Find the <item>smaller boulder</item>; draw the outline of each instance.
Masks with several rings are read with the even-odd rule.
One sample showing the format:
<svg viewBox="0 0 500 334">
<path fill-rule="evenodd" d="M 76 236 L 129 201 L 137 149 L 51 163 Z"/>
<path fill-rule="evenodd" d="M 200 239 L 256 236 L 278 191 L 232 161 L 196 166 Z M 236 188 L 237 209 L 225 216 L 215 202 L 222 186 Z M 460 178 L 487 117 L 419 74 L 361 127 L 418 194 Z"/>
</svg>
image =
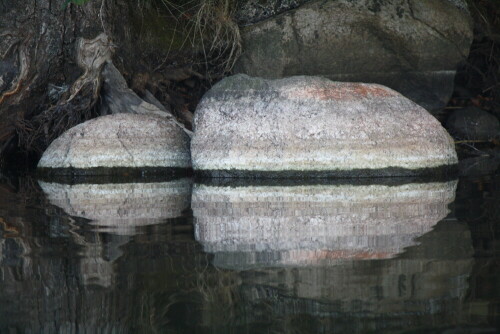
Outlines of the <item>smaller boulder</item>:
<svg viewBox="0 0 500 334">
<path fill-rule="evenodd" d="M 500 135 L 500 122 L 495 116 L 487 112 L 476 107 L 470 107 L 454 111 L 448 119 L 446 125 L 450 133 L 456 137 L 461 139 L 474 140 L 488 140 L 496 137 Z"/>
<path fill-rule="evenodd" d="M 152 115 L 132 114 L 127 114 L 110 115 L 96 118 L 75 126 L 64 133 L 52 143 L 44 153 L 38 164 L 38 168 L 54 174 L 80 173 L 89 175 L 96 174 L 105 174 L 113 168 L 190 168 L 191 164 L 189 144 L 190 140 L 187 134 L 178 126 L 167 119 Z"/>
</svg>

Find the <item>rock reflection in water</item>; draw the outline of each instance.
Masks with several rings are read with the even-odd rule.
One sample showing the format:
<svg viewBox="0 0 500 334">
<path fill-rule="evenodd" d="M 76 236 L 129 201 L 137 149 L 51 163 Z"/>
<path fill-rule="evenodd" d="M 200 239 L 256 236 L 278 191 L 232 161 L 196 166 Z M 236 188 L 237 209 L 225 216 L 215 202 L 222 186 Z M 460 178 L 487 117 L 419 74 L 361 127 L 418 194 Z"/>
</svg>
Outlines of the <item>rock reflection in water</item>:
<svg viewBox="0 0 500 334">
<path fill-rule="evenodd" d="M 215 288 L 222 295 L 227 295 L 230 288 L 244 310 L 232 309 L 227 322 L 251 325 L 267 323 L 285 332 L 324 333 L 336 332 L 341 333 L 389 332 L 393 330 L 443 327 L 467 322 L 463 304 L 469 286 L 468 279 L 473 264 L 471 236 L 467 225 L 452 218 L 444 219 L 448 214 L 448 205 L 454 200 L 456 182 L 388 186 L 379 185 L 361 186 L 234 187 L 194 186 L 192 206 L 195 219 L 195 236 L 202 244 L 205 250 L 214 254 L 213 265 L 240 278 L 238 287 L 221 285 Z M 217 318 L 211 314 L 206 316 L 213 328 Z M 212 305 L 208 309 L 219 309 L 224 305 Z"/>
<path fill-rule="evenodd" d="M 165 220 L 157 215 L 154 221 L 161 218 L 163 223 L 141 229 L 141 233 L 124 235 L 98 231 L 69 216 L 60 209 L 49 204 L 44 194 L 29 179 L 29 187 L 7 188 L 0 181 L 0 333 L 150 333 L 175 332 L 185 304 L 192 305 L 198 298 L 189 294 L 196 289 L 198 268 L 207 268 L 206 257 L 192 237 L 192 226 L 187 219 Z M 176 201 L 174 196 L 150 196 L 152 204 L 157 199 L 174 218 L 188 205 L 190 181 L 181 181 L 177 190 L 163 191 L 155 193 L 180 194 L 188 198 Z M 71 201 L 74 197 L 64 194 L 70 203 L 66 208 L 89 208 Z M 148 201 L 129 196 L 127 200 L 136 199 L 147 210 Z M 96 195 L 87 193 L 88 202 L 96 201 Z M 172 187 L 172 183 L 167 183 L 162 188 Z M 172 207 L 173 203 L 182 203 L 176 208 Z"/>
<path fill-rule="evenodd" d="M 246 308 L 242 311 L 235 310 L 233 322 L 256 323 L 262 322 L 279 323 L 285 334 L 300 326 L 305 333 L 347 333 L 386 332 L 455 326 L 469 321 L 464 302 L 469 287 L 468 280 L 473 264 L 471 235 L 466 224 L 455 221 L 442 221 L 431 231 L 418 239 L 420 244 L 409 248 L 396 258 L 372 261 L 348 260 L 333 265 L 262 268 L 253 268 L 239 273 L 241 280 L 239 288 L 234 290 L 241 299 L 240 304 Z"/>
<path fill-rule="evenodd" d="M 135 235 L 119 235 L 91 228 L 51 205 L 37 192 L 16 199 L 12 191 L 4 191 L 0 183 L 0 250 L 0 305 L 8 305 L 0 308 L 0 333 L 285 333 L 366 333 L 435 332 L 475 324 L 488 324 L 487 315 L 494 314 L 497 297 L 494 293 L 495 281 L 470 281 L 473 265 L 471 232 L 466 224 L 449 217 L 437 223 L 422 224 L 424 217 L 439 218 L 447 213 L 446 204 L 453 196 L 454 183 L 421 187 L 397 186 L 384 196 L 367 191 L 372 186 L 361 186 L 357 201 L 351 191 L 337 194 L 337 202 L 328 204 L 323 200 L 328 192 L 313 192 L 305 196 L 297 186 L 294 196 L 275 191 L 276 197 L 241 191 L 239 195 L 219 197 L 218 205 L 209 206 L 195 198 L 195 213 L 199 216 L 201 208 L 214 221 L 215 214 L 222 208 L 235 217 L 244 215 L 281 222 L 304 213 L 326 219 L 335 213 L 341 217 L 357 217 L 357 222 L 378 216 L 378 221 L 389 221 L 389 215 L 408 224 L 402 231 L 416 237 L 407 248 L 383 245 L 395 251 L 385 258 L 361 260 L 357 257 L 279 257 L 290 249 L 305 252 L 312 248 L 312 241 L 298 246 L 294 240 L 302 240 L 294 233 L 269 261 L 270 251 L 252 253 L 248 245 L 227 244 L 223 253 L 207 256 L 193 237 L 193 226 L 188 216 L 152 226 L 140 227 Z M 490 286 L 488 304 L 471 296 L 470 292 Z M 480 318 L 470 310 L 480 302 L 489 307 L 490 312 Z M 378 229 L 390 236 L 400 230 L 379 224 Z M 255 244 L 279 244 L 279 240 L 269 239 Z M 239 240 L 258 240 L 255 233 Z M 295 211 L 291 209 L 286 197 L 294 199 Z M 302 230 L 309 239 L 314 230 Z M 325 254 L 333 250 L 327 249 L 312 254 Z M 370 205 L 392 209 L 375 210 Z M 362 207 L 360 197 L 370 204 Z M 249 259 L 241 254 L 252 254 Z M 209 264 L 214 259 L 217 267 Z M 319 242 L 327 243 L 318 236 Z"/>
<path fill-rule="evenodd" d="M 184 178 L 167 182 L 143 183 L 77 184 L 73 185 L 43 182 L 38 182 L 51 203 L 63 209 L 68 215 L 85 218 L 91 220 L 90 224 L 101 227 L 100 231 L 108 231 L 115 233 L 134 234 L 134 227 L 161 223 L 166 219 L 179 217 L 189 207 L 191 188 L 191 179 Z"/>
<path fill-rule="evenodd" d="M 121 255 L 120 247 L 130 241 L 126 236 L 137 234 L 136 227 L 161 223 L 167 219 L 180 217 L 183 211 L 189 207 L 191 184 L 191 179 L 179 179 L 167 182 L 145 183 L 78 184 L 72 185 L 56 183 L 38 182 L 52 204 L 61 208 L 70 216 L 85 218 L 91 220 L 89 224 L 99 227 L 99 232 L 110 232 L 118 242 L 108 241 L 105 250 L 102 242 L 98 237 L 94 242 L 75 237 L 75 242 L 82 246 L 80 265 L 83 282 L 87 284 L 95 284 L 107 287 L 112 285 L 114 261 Z M 104 256 L 106 251 L 112 255 Z"/>
<path fill-rule="evenodd" d="M 205 256 L 199 256 L 198 247 L 191 236 L 192 230 L 188 224 L 160 224 L 153 229 L 159 237 L 140 235 L 132 237 L 80 231 L 68 240 L 41 235 L 35 238 L 9 239 L 0 260 L 0 306 L 0 333 L 155 333 L 170 332 L 185 304 L 193 304 L 197 297 L 188 294 L 196 288 L 196 268 L 206 268 Z M 30 254 L 17 250 L 22 245 L 29 245 Z M 106 268 L 112 271 L 113 279 L 109 279 L 110 271 L 102 269 L 102 262 L 110 263 Z M 75 245 L 74 240 L 81 237 L 80 242 L 86 246 Z M 115 253 L 120 245 L 120 254 Z"/>
<path fill-rule="evenodd" d="M 415 239 L 431 230 L 434 225 L 448 214 L 448 206 L 455 198 L 456 181 L 450 182 L 395 185 L 318 185 L 276 186 L 247 186 L 235 187 L 225 186 L 195 185 L 193 192 L 192 207 L 195 220 L 195 236 L 207 252 L 215 254 L 214 265 L 227 268 L 246 268 L 254 266 L 307 265 L 331 264 L 347 259 L 378 259 L 391 258 L 402 252 L 405 248 L 416 244 Z"/>
</svg>

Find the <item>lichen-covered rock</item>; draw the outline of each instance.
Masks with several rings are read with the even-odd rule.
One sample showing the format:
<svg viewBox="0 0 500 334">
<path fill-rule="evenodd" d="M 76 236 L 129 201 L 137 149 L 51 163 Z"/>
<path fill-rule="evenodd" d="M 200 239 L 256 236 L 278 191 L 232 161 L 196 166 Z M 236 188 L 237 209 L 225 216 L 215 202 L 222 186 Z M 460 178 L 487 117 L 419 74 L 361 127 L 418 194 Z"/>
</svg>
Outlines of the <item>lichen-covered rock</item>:
<svg viewBox="0 0 500 334">
<path fill-rule="evenodd" d="M 120 167 L 129 168 L 155 167 L 160 168 L 191 168 L 189 145 L 189 137 L 180 127 L 167 119 L 152 115 L 126 114 L 102 116 L 78 125 L 70 129 L 54 141 L 44 153 L 38 164 L 38 168 L 51 169 L 65 173 L 76 170 L 85 171 L 90 174 L 98 168 L 102 171 L 107 169 Z"/>
<path fill-rule="evenodd" d="M 465 0 L 414 0 L 404 1 L 382 0 L 355 1 L 349 0 L 323 1 L 319 0 L 302 5 L 298 8 L 245 27 L 242 31 L 243 53 L 234 70 L 239 73 L 268 78 L 278 78 L 297 75 L 321 75 L 337 81 L 370 82 L 382 84 L 397 90 L 429 110 L 438 110 L 446 105 L 452 92 L 457 65 L 467 58 L 473 35 L 473 26 Z"/>
<path fill-rule="evenodd" d="M 457 158 L 452 139 L 436 119 L 424 109 L 393 90 L 376 84 L 348 83 L 333 82 L 324 78 L 300 76 L 276 80 L 267 80 L 240 75 L 223 79 L 204 96 L 197 109 L 194 122 L 194 134 L 191 145 L 193 169 L 213 175 L 238 175 L 248 173 L 256 175 L 271 172 L 272 177 L 301 175 L 307 171 L 312 176 L 379 176 L 412 175 L 430 173 L 442 167 L 457 164 Z"/>
<path fill-rule="evenodd" d="M 402 252 L 404 248 L 416 244 L 416 238 L 431 230 L 434 225 L 448 214 L 448 206 L 455 198 L 456 181 L 441 183 L 422 183 L 399 185 L 305 185 L 283 186 L 229 186 L 195 185 L 192 197 L 192 208 L 195 219 L 195 236 L 207 252 L 215 254 L 214 264 L 229 267 L 260 265 L 304 265 L 332 263 L 347 259 L 375 259 L 390 258 Z"/>
<path fill-rule="evenodd" d="M 91 220 L 90 225 L 111 228 L 114 233 L 118 231 L 128 233 L 137 226 L 156 224 L 161 223 L 168 219 L 179 217 L 185 209 L 189 208 L 191 191 L 191 179 L 184 178 L 165 182 L 95 184 L 87 183 L 70 185 L 53 182 L 39 182 L 42 189 L 52 204 L 61 208 L 69 215 Z"/>
</svg>

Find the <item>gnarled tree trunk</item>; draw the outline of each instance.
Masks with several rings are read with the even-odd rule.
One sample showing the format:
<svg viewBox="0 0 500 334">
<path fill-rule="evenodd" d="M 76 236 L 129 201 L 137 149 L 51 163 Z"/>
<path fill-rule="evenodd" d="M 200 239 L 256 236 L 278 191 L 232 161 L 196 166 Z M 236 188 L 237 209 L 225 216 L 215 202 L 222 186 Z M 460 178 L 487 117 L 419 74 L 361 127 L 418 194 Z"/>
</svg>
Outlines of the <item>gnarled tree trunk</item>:
<svg viewBox="0 0 500 334">
<path fill-rule="evenodd" d="M 58 102 L 65 91 L 82 73 L 82 69 L 77 65 L 76 44 L 80 37 L 92 38 L 105 30 L 114 35 L 116 30 L 109 14 L 113 11 L 123 11 L 127 8 L 110 1 L 93 1 L 85 6 L 73 6 L 63 7 L 64 0 L 42 0 L 32 1 L 0 0 L 0 66 L 4 69 L 0 75 L 0 118 L 0 147 L 3 153 L 9 148 L 9 144 L 15 146 L 16 132 L 22 128 L 26 121 Z"/>
<path fill-rule="evenodd" d="M 186 80 L 198 74 L 185 64 L 181 78 L 171 78 L 173 70 L 168 66 L 172 56 L 171 48 L 159 44 L 156 34 L 169 34 L 161 29 L 169 24 L 167 15 L 155 17 L 155 25 L 146 25 L 146 21 L 152 19 L 141 12 L 137 1 L 107 0 L 91 0 L 84 5 L 64 4 L 65 0 L 37 0 L 30 1 L 0 0 L 0 159 L 4 159 L 11 152 L 35 152 L 35 158 L 63 131 L 87 119 L 98 115 L 102 109 L 109 112 L 110 108 L 101 108 L 107 98 L 101 98 L 102 71 L 107 62 L 112 62 L 138 91 L 148 95 L 152 81 L 167 86 L 173 82 Z M 175 97 L 162 92 L 163 103 L 168 105 Z M 146 15 L 160 12 L 151 9 Z M 179 105 L 183 106 L 185 102 L 181 97 Z M 135 93 L 124 89 L 123 93 Z M 125 109 L 121 112 L 135 112 Z"/>
</svg>

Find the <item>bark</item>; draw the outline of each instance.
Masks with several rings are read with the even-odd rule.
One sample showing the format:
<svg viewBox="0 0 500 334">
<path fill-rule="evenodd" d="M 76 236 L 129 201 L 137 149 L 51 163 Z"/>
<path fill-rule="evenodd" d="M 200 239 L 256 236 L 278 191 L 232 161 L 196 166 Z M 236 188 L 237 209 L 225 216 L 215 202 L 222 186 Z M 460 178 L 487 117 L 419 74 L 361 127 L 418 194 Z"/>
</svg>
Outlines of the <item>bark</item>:
<svg viewBox="0 0 500 334">
<path fill-rule="evenodd" d="M 62 94 L 67 93 L 67 88 L 74 83 L 82 74 L 82 70 L 77 62 L 77 42 L 84 38 L 92 38 L 104 31 L 110 31 L 114 35 L 113 26 L 107 14 L 112 10 L 120 10 L 112 1 L 93 1 L 85 6 L 70 6 L 63 8 L 63 1 L 55 0 L 20 1 L 12 0 L 0 0 L 0 64 L 10 69 L 0 92 L 0 147 L 7 149 L 6 143 L 12 143 L 17 131 L 26 121 L 58 101 Z M 82 80 L 74 86 L 71 96 L 75 99 L 80 91 L 90 84 Z"/>
</svg>

